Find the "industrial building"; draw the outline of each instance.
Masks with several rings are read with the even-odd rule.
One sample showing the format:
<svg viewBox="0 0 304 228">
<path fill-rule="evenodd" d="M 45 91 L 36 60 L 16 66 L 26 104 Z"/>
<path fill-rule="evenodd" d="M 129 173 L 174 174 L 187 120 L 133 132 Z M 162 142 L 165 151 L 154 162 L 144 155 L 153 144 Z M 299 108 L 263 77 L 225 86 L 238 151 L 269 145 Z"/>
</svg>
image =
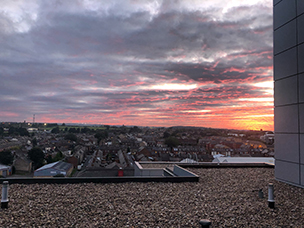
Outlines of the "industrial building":
<svg viewBox="0 0 304 228">
<path fill-rule="evenodd" d="M 34 176 L 35 177 L 47 177 L 62 176 L 66 176 L 64 177 L 70 176 L 73 170 L 73 166 L 72 164 L 60 161 L 56 161 L 58 162 L 51 163 L 43 166 L 36 170 L 35 169 Z"/>
</svg>

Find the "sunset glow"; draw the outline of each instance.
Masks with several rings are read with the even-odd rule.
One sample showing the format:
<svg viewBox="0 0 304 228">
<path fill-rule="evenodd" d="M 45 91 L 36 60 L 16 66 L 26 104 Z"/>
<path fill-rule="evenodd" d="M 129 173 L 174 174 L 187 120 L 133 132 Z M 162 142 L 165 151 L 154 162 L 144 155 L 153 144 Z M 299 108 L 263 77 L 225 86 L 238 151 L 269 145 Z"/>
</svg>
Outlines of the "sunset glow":
<svg viewBox="0 0 304 228">
<path fill-rule="evenodd" d="M 166 90 L 170 91 L 175 90 L 179 91 L 180 90 L 189 90 L 193 89 L 197 87 L 197 85 L 193 85 L 189 84 L 188 85 L 178 84 L 164 84 L 160 85 L 153 85 L 151 88 L 151 89 L 156 90 Z"/>
<path fill-rule="evenodd" d="M 1 71 L 0 121 L 31 122 L 34 113 L 37 122 L 76 123 L 119 125 L 158 126 L 168 127 L 177 125 L 236 129 L 273 130 L 272 4 L 271 0 L 241 1 L 237 0 L 171 1 L 98 1 L 55 1 L 30 0 L 28 1 L 7 1 L 0 7 L 0 57 Z"/>
</svg>

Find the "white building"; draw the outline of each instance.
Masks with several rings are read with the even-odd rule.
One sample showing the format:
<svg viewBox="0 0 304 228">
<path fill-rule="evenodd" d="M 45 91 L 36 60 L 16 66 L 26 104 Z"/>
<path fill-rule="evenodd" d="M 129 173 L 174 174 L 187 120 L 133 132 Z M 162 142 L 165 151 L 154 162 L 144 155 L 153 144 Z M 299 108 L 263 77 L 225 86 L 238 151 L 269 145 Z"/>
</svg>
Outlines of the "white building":
<svg viewBox="0 0 304 228">
<path fill-rule="evenodd" d="M 262 137 L 261 135 L 260 139 L 267 144 L 273 144 L 274 142 L 274 133 L 272 132 L 266 132 Z"/>
</svg>

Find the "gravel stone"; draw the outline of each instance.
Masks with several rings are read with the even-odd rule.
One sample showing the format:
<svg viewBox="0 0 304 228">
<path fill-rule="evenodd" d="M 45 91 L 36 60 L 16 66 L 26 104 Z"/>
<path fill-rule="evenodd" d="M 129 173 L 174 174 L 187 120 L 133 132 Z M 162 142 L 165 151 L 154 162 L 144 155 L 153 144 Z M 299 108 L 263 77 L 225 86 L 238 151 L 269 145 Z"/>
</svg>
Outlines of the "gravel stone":
<svg viewBox="0 0 304 228">
<path fill-rule="evenodd" d="M 213 227 L 302 227 L 304 215 L 304 189 L 279 182 L 274 179 L 274 170 L 267 168 L 211 168 L 209 169 L 188 169 L 200 176 L 200 181 L 196 183 L 157 183 L 153 182 L 147 183 L 118 183 L 96 184 L 92 183 L 74 184 L 35 184 L 31 185 L 15 184 L 9 186 L 9 209 L 0 209 L 0 227 L 199 227 L 200 219 L 210 219 Z M 275 209 L 269 208 L 267 200 L 268 188 L 269 183 L 274 183 Z M 264 190 L 264 199 L 258 197 L 259 188 Z"/>
</svg>

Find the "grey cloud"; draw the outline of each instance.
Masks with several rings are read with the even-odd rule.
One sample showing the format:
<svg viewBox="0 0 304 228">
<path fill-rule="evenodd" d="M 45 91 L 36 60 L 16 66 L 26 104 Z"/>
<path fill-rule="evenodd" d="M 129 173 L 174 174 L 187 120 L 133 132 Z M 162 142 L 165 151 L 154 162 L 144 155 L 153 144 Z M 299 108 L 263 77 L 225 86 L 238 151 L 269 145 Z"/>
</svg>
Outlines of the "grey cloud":
<svg viewBox="0 0 304 228">
<path fill-rule="evenodd" d="M 218 14 L 220 10 L 214 8 L 207 11 L 192 11 L 180 9 L 185 2 L 180 1 L 176 2 L 161 1 L 153 16 L 147 8 L 134 5 L 136 9 L 132 12 L 132 6 L 126 3 L 110 2 L 101 10 L 90 10 L 91 6 L 85 5 L 83 1 L 37 1 L 40 5 L 36 20 L 26 20 L 31 29 L 24 33 L 9 30 L 11 23 L 5 16 L 0 15 L 0 76 L 2 80 L 0 87 L 1 92 L 0 103 L 7 111 L 22 110 L 28 115 L 34 111 L 57 113 L 53 110 L 72 109 L 82 112 L 88 110 L 117 109 L 129 107 L 140 108 L 152 108 L 167 100 L 173 103 L 190 103 L 196 99 L 211 101 L 210 94 L 226 93 L 227 100 L 233 90 L 244 93 L 251 88 L 242 89 L 234 88 L 225 89 L 225 84 L 221 91 L 213 90 L 193 90 L 191 97 L 183 91 L 137 90 L 140 77 L 149 78 L 141 83 L 148 88 L 151 83 L 171 81 L 181 83 L 194 82 L 209 82 L 220 83 L 224 81 L 247 81 L 265 80 L 266 76 L 255 75 L 255 67 L 270 67 L 273 61 L 267 57 L 272 53 L 272 17 L 265 7 L 251 8 L 252 7 L 232 8 L 221 21 L 213 19 L 212 14 Z M 245 69 L 244 72 L 223 72 L 230 67 Z M 105 91 L 110 88 L 126 88 L 130 86 L 130 91 Z M 251 95 L 257 95 L 259 91 L 255 90 Z M 80 103 L 81 98 L 89 102 Z M 97 92 L 89 87 L 96 88 Z M 220 104 L 208 104 L 212 106 Z"/>
</svg>

